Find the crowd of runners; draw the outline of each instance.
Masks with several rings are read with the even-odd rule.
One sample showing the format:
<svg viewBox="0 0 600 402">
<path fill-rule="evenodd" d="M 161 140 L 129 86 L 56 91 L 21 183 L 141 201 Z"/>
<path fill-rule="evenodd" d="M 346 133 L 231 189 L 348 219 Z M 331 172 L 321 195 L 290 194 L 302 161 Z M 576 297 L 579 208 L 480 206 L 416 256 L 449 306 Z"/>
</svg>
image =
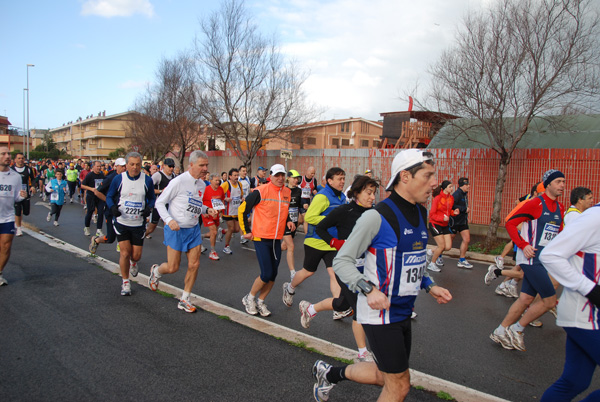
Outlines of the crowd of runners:
<svg viewBox="0 0 600 402">
<path fill-rule="evenodd" d="M 283 304 L 292 308 L 297 291 L 305 299 L 298 303 L 300 324 L 307 329 L 318 312 L 332 311 L 334 321 L 352 316 L 352 329 L 357 347 L 356 364 L 333 366 L 319 359 L 311 369 L 316 382 L 312 392 L 316 401 L 328 401 L 332 387 L 345 380 L 383 386 L 379 401 L 404 400 L 410 388 L 409 363 L 411 344 L 411 319 L 415 318 L 414 303 L 419 290 L 424 290 L 442 304 L 452 301 L 451 293 L 433 281 L 445 265 L 443 253 L 451 248 L 453 237 L 460 236 L 458 268 L 473 269 L 466 256 L 471 236 L 469 228 L 469 177 L 460 177 L 455 185 L 447 179 L 437 183 L 434 155 L 424 150 L 401 150 L 392 161 L 391 176 L 380 182 L 369 169 L 347 184 L 344 168 L 331 166 L 318 183 L 314 166 L 306 168 L 303 174 L 279 164 L 259 168 L 252 178 L 244 165 L 219 173 L 209 172 L 209 159 L 203 151 L 192 151 L 184 173 L 170 157 L 158 164 L 144 163 L 141 154 L 133 152 L 111 163 L 79 160 L 29 163 L 20 152 L 12 161 L 7 147 L 0 147 L 0 286 L 8 284 L 1 273 L 8 262 L 13 236 L 22 236 L 22 217 L 29 215 L 32 197 L 51 203 L 47 219 L 57 227 L 64 203 L 79 203 L 86 211 L 81 232 L 90 238 L 89 251 L 95 255 L 102 244 L 116 243 L 122 280 L 120 295 L 131 296 L 130 276 L 137 277 L 145 239 L 151 238 L 162 219 L 167 261 L 150 267 L 148 285 L 155 292 L 164 276 L 179 271 L 183 252 L 188 260 L 183 293 L 176 307 L 191 314 L 197 310 L 190 300 L 203 252 L 215 263 L 232 252 L 231 242 L 253 243 L 260 271 L 240 301 L 248 315 L 271 316 L 266 299 L 273 289 L 284 250 L 290 277 L 280 289 Z M 567 178 L 559 170 L 548 170 L 506 218 L 506 228 L 511 240 L 482 279 L 487 286 L 500 277 L 504 278 L 494 292 L 516 300 L 490 338 L 504 349 L 525 351 L 524 331 L 527 326 L 542 326 L 539 317 L 551 311 L 567 332 L 566 359 L 563 376 L 543 394 L 542 401 L 570 400 L 589 387 L 595 367 L 600 363 L 600 262 L 600 208 L 593 204 L 593 193 L 586 187 L 574 187 L 570 194 L 570 206 L 567 210 L 557 200 L 565 191 Z M 328 274 L 331 297 L 310 302 L 310 290 L 301 286 L 320 266 L 322 260 Z M 298 231 L 304 232 L 303 250 L 295 250 L 294 239 Z M 303 267 L 295 267 L 294 253 L 303 252 Z M 505 259 L 514 250 L 516 266 L 504 266 Z M 600 391 L 593 392 L 586 400 L 600 399 Z M 427 249 L 430 235 L 436 245 Z M 563 285 L 559 304 L 556 291 Z M 430 211 L 424 206 L 431 200 Z M 386 194 L 376 194 L 381 187 Z"/>
</svg>

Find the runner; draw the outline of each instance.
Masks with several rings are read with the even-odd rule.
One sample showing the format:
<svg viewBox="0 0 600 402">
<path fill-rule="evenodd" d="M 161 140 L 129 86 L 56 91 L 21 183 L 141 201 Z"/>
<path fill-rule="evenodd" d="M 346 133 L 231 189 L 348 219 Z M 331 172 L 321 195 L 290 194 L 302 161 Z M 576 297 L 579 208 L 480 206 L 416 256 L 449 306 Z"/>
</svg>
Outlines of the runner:
<svg viewBox="0 0 600 402">
<path fill-rule="evenodd" d="M 346 203 L 346 198 L 342 191 L 344 187 L 345 179 L 345 171 L 339 167 L 329 168 L 326 175 L 327 179 L 327 184 L 326 188 L 317 194 L 314 198 L 306 214 L 306 221 L 310 224 L 308 232 L 305 237 L 304 246 L 304 252 L 305 254 L 303 268 L 297 272 L 292 281 L 283 283 L 283 302 L 286 306 L 291 307 L 293 303 L 293 297 L 295 293 L 295 288 L 315 273 L 321 260 L 325 263 L 330 279 L 330 289 L 333 297 L 338 297 L 341 290 L 336 280 L 332 267 L 332 263 L 337 250 L 318 236 L 315 231 L 316 225 L 328 215 L 333 210 L 337 207 Z M 334 237 L 338 236 L 335 228 L 330 228 L 329 233 Z M 334 319 L 344 318 L 338 315 L 334 315 Z M 348 310 L 346 316 L 352 313 Z"/>
<path fill-rule="evenodd" d="M 552 276 L 564 287 L 558 307 L 557 325 L 562 326 L 567 334 L 564 371 L 561 376 L 542 396 L 541 402 L 560 401 L 570 401 L 589 387 L 595 369 L 600 363 L 600 288 L 599 284 L 600 272 L 600 203 L 586 211 L 580 219 L 572 220 L 558 236 L 541 252 L 540 261 Z M 597 402 L 600 398 L 600 390 L 595 390 L 583 400 Z"/>
<path fill-rule="evenodd" d="M 55 170 L 54 166 L 50 160 L 47 163 L 47 168 L 45 171 L 45 177 L 46 179 L 45 184 L 46 184 L 50 182 L 51 180 L 55 178 Z M 48 194 L 45 190 L 45 185 L 43 187 L 43 201 L 46 201 L 47 199 Z"/>
<path fill-rule="evenodd" d="M 260 185 L 265 184 L 267 183 L 266 174 L 266 170 L 264 167 L 260 166 L 257 171 L 257 176 L 254 177 L 250 179 L 251 181 L 251 188 L 255 188 L 259 186 Z"/>
<path fill-rule="evenodd" d="M 173 172 L 175 165 L 173 158 L 166 158 L 163 162 L 162 169 L 151 175 L 154 186 L 154 190 L 156 197 L 159 197 L 169 183 L 174 177 Z M 145 238 L 151 238 L 151 235 L 155 230 L 160 219 L 159 214 L 155 206 L 152 212 L 150 223 L 149 223 L 145 234 Z"/>
<path fill-rule="evenodd" d="M 15 232 L 15 204 L 23 200 L 27 197 L 27 191 L 23 190 L 21 176 L 16 172 L 10 168 L 11 162 L 11 156 L 8 147 L 4 146 L 0 146 L 0 286 L 9 284 L 3 276 L 3 271 L 9 259 L 13 240 Z"/>
<path fill-rule="evenodd" d="M 30 212 L 30 198 L 35 192 L 36 178 L 33 169 L 25 165 L 25 158 L 23 153 L 19 152 L 15 155 L 15 165 L 11 168 L 21 176 L 21 183 L 22 181 L 21 189 L 25 190 L 27 195 L 25 199 L 14 204 L 15 212 L 16 236 L 22 236 L 22 215 L 28 216 Z"/>
<path fill-rule="evenodd" d="M 359 292 L 357 304 L 357 321 L 362 324 L 375 358 L 376 362 L 365 362 L 335 367 L 320 360 L 313 365 L 313 373 L 316 383 L 313 388 L 313 395 L 317 401 L 327 401 L 332 388 L 342 380 L 383 386 L 379 401 L 404 400 L 410 389 L 409 361 L 411 346 L 411 315 L 416 297 L 420 289 L 425 289 L 441 304 L 449 302 L 453 297 L 447 290 L 436 285 L 427 274 L 426 263 L 427 228 L 426 223 L 427 211 L 421 204 L 426 202 L 436 184 L 433 155 L 422 150 L 410 149 L 397 153 L 392 164 L 392 176 L 386 188 L 392 194 L 373 209 L 365 212 L 359 219 L 349 237 L 338 253 L 334 261 L 334 270 L 351 291 Z M 355 260 L 366 252 L 364 274 L 357 269 Z"/>
<path fill-rule="evenodd" d="M 466 259 L 466 254 L 470 241 L 470 232 L 468 222 L 468 215 L 470 211 L 468 200 L 468 193 L 470 188 L 469 179 L 465 177 L 461 177 L 458 181 L 458 189 L 453 193 L 454 203 L 454 208 L 459 210 L 458 214 L 453 219 L 450 228 L 452 233 L 451 237 L 453 240 L 456 234 L 460 234 L 462 241 L 461 240 L 459 261 L 457 267 L 470 269 L 474 267 Z"/>
<path fill-rule="evenodd" d="M 164 243 L 167 247 L 167 263 L 156 264 L 151 267 L 148 283 L 150 288 L 155 292 L 158 288 L 160 279 L 163 275 L 175 273 L 179 270 L 182 252 L 187 254 L 188 266 L 184 281 L 184 290 L 178 304 L 178 309 L 192 314 L 197 308 L 190 303 L 190 295 L 197 277 L 202 240 L 199 223 L 199 218 L 203 211 L 214 217 L 219 215 L 213 208 L 207 209 L 202 202 L 205 184 L 201 178 L 207 170 L 208 164 L 208 157 L 204 152 L 197 150 L 190 153 L 188 171 L 172 180 L 156 201 L 156 208 L 165 223 L 164 234 Z"/>
<path fill-rule="evenodd" d="M 301 205 L 301 191 L 298 185 L 301 175 L 296 170 L 290 169 L 287 175 L 288 187 L 291 192 L 291 197 L 289 209 L 289 213 L 290 219 L 297 228 L 299 216 L 299 209 Z M 294 240 L 296 232 L 296 229 L 290 230 L 286 228 L 284 235 L 281 250 L 286 251 L 286 258 L 290 274 L 290 281 L 292 281 L 296 273 L 295 267 L 294 254 L 295 249 Z"/>
<path fill-rule="evenodd" d="M 299 186 L 302 191 L 302 205 L 300 211 L 300 220 L 303 224 L 304 233 L 307 234 L 308 232 L 308 223 L 305 219 L 305 215 L 307 211 L 312 200 L 313 196 L 317 194 L 317 181 L 315 177 L 315 168 L 311 165 L 306 171 L 305 176 L 303 176 L 299 184 Z"/>
<path fill-rule="evenodd" d="M 85 206 L 82 208 L 87 209 L 87 205 L 85 201 L 86 197 L 87 191 L 81 187 L 81 185 L 87 175 L 91 170 L 90 163 L 86 162 L 82 162 L 82 168 L 79 173 L 79 178 L 80 192 L 79 197 L 81 201 L 81 203 Z"/>
<path fill-rule="evenodd" d="M 442 255 L 443 251 L 451 250 L 452 240 L 449 225 L 450 219 L 454 216 L 458 215 L 459 211 L 457 208 L 453 208 L 454 200 L 452 196 L 453 186 L 449 180 L 444 180 L 438 188 L 434 190 L 434 197 L 431 208 L 429 220 L 429 230 L 436 243 L 436 248 L 432 251 L 427 249 L 428 264 L 427 269 L 434 272 L 441 272 L 440 266 L 444 265 Z"/>
<path fill-rule="evenodd" d="M 352 231 L 359 217 L 373 206 L 375 198 L 375 193 L 379 187 L 379 182 L 365 175 L 357 177 L 352 184 L 349 194 L 352 201 L 333 210 L 316 227 L 317 234 L 326 242 L 332 245 L 339 250 Z M 372 361 L 372 357 L 366 346 L 366 338 L 363 328 L 356 320 L 356 311 L 357 294 L 350 291 L 336 274 L 336 279 L 341 288 L 340 296 L 336 298 L 327 298 L 313 305 L 307 301 L 300 302 L 299 306 L 301 314 L 301 324 L 304 328 L 308 328 L 312 320 L 318 312 L 332 310 L 343 313 L 349 309 L 354 312 L 352 327 L 354 336 L 358 349 L 358 361 Z M 356 260 L 356 267 L 362 273 L 364 269 L 364 254 Z M 334 226 L 337 230 L 337 239 L 330 235 L 327 230 Z"/>
<path fill-rule="evenodd" d="M 75 167 L 74 163 L 70 163 L 68 168 L 66 172 L 66 177 L 69 190 L 70 203 L 73 203 L 74 193 L 75 195 L 79 173 Z"/>
<path fill-rule="evenodd" d="M 563 219 L 564 223 L 564 226 L 578 218 L 582 213 L 593 205 L 593 195 L 591 190 L 585 187 L 576 187 L 571 191 L 570 196 L 570 201 L 571 205 L 566 211 Z"/>
<path fill-rule="evenodd" d="M 219 229 L 220 220 L 219 213 L 225 209 L 224 202 L 225 195 L 223 190 L 220 185 L 220 176 L 216 174 L 211 174 L 209 178 L 210 185 L 205 188 L 203 199 L 203 204 L 209 208 L 213 209 L 217 212 L 216 216 L 211 216 L 207 214 L 203 214 L 202 217 L 203 225 L 209 229 L 209 233 L 203 236 L 210 239 L 211 250 L 209 254 L 209 259 L 216 261 L 220 259 L 216 251 L 216 243 L 217 233 Z"/>
<path fill-rule="evenodd" d="M 225 209 L 223 212 L 223 219 L 226 223 L 227 229 L 225 236 L 225 246 L 222 252 L 229 255 L 233 254 L 233 253 L 230 247 L 230 243 L 233 233 L 240 233 L 240 228 L 238 220 L 238 210 L 241 203 L 244 198 L 244 194 L 241 186 L 238 181 L 239 173 L 238 169 L 233 168 L 229 170 L 228 175 L 229 180 L 226 180 L 221 186 L 225 195 Z"/>
<path fill-rule="evenodd" d="M 90 227 L 92 216 L 97 208 L 99 216 L 103 216 L 104 202 L 94 194 L 94 190 L 100 187 L 105 176 L 103 172 L 101 172 L 101 163 L 98 161 L 94 161 L 92 171 L 87 174 L 81 184 L 81 188 L 87 191 L 86 196 L 86 200 L 87 212 L 85 218 L 84 234 L 87 236 L 91 236 Z M 96 236 L 103 236 L 102 229 L 103 223 L 103 219 L 98 219 L 96 222 L 97 229 Z"/>
<path fill-rule="evenodd" d="M 93 236 L 90 243 L 89 250 L 91 254 L 96 254 L 98 245 L 103 243 L 112 244 L 116 238 L 116 233 L 114 229 L 113 218 L 110 208 L 104 208 L 104 216 L 106 223 L 106 236 Z M 118 158 L 115 162 L 115 166 L 104 179 L 101 186 L 94 190 L 94 195 L 105 202 L 106 202 L 106 196 L 113 180 L 116 176 L 121 174 L 126 171 L 126 163 L 124 158 Z M 119 247 L 116 251 L 120 252 Z"/>
<path fill-rule="evenodd" d="M 510 308 L 502 322 L 489 337 L 506 349 L 526 350 L 524 342 L 524 327 L 556 306 L 556 295 L 555 288 L 546 270 L 539 260 L 540 253 L 562 229 L 562 219 L 564 208 L 556 199 L 564 192 L 565 182 L 565 177 L 563 173 L 557 170 L 549 170 L 544 174 L 543 181 L 545 189 L 544 194 L 528 201 L 506 222 L 506 228 L 511 238 L 518 248 L 516 261 L 524 273 L 524 277 L 520 295 Z M 533 302 L 538 293 L 542 299 Z M 521 233 L 517 229 L 518 224 L 522 224 Z"/>
<path fill-rule="evenodd" d="M 56 170 L 55 175 L 56 177 L 49 182 L 46 186 L 46 192 L 50 194 L 51 210 L 48 214 L 46 219 L 49 223 L 54 214 L 54 226 L 59 226 L 58 222 L 62 208 L 64 204 L 65 197 L 69 190 L 66 182 L 63 178 L 63 170 Z"/>
<path fill-rule="evenodd" d="M 243 200 L 251 191 L 251 181 L 247 174 L 247 168 L 244 164 L 239 167 L 239 178 L 238 180 L 242 187 L 242 193 Z M 246 244 L 249 240 L 244 238 L 243 236 L 240 236 L 240 244 Z"/>
<path fill-rule="evenodd" d="M 295 230 L 295 226 L 289 217 L 289 208 L 291 192 L 285 185 L 286 170 L 282 164 L 276 164 L 271 167 L 270 182 L 260 186 L 247 197 L 240 207 L 238 215 L 240 226 L 246 239 L 253 239 L 256 253 L 260 268 L 260 275 L 255 279 L 249 293 L 243 297 L 242 301 L 248 314 L 255 315 L 259 314 L 265 318 L 271 315 L 265 301 L 274 284 L 281 258 L 281 241 L 286 227 L 291 231 Z M 250 213 L 253 213 L 252 227 L 248 218 Z"/>
<path fill-rule="evenodd" d="M 129 274 L 135 277 L 139 271 L 138 262 L 141 258 L 143 245 L 143 237 L 145 233 L 146 219 L 150 214 L 155 201 L 155 195 L 152 180 L 149 176 L 141 174 L 142 156 L 136 152 L 129 152 L 125 158 L 127 170 L 113 179 L 106 197 L 106 203 L 114 219 L 113 223 L 120 249 L 120 258 L 119 262 L 122 279 L 121 296 L 131 296 L 131 287 L 129 279 Z"/>
</svg>

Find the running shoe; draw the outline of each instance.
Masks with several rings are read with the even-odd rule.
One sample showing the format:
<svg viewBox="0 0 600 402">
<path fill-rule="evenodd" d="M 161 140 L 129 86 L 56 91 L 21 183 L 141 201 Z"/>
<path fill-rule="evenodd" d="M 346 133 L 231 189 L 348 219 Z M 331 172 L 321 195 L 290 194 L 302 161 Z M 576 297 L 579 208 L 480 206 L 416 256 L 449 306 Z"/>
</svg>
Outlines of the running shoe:
<svg viewBox="0 0 600 402">
<path fill-rule="evenodd" d="M 139 268 L 136 262 L 130 260 L 130 273 L 133 277 L 137 277 L 139 270 Z"/>
<path fill-rule="evenodd" d="M 51 212 L 50 212 L 48 213 L 46 218 L 47 222 L 50 222 L 52 214 L 51 216 Z"/>
<path fill-rule="evenodd" d="M 121 296 L 130 296 L 131 294 L 131 288 L 129 280 L 128 282 L 123 282 L 122 285 L 121 292 Z"/>
<path fill-rule="evenodd" d="M 543 323 L 539 320 L 535 320 L 531 322 L 530 321 L 529 326 L 536 327 L 538 328 L 543 326 Z"/>
<path fill-rule="evenodd" d="M 192 305 L 189 301 L 184 299 L 180 299 L 178 303 L 178 309 L 183 310 L 188 313 L 193 313 L 196 311 L 196 307 Z"/>
<path fill-rule="evenodd" d="M 209 248 L 204 247 L 206 246 L 201 245 L 201 254 L 205 253 L 208 249 Z"/>
<path fill-rule="evenodd" d="M 433 250 L 429 249 L 427 249 L 426 252 L 426 258 L 427 264 L 431 263 L 432 258 L 433 254 Z"/>
<path fill-rule="evenodd" d="M 501 335 L 495 333 L 495 331 L 490 334 L 490 339 L 499 344 L 505 349 L 510 350 L 514 349 L 514 347 L 505 331 L 505 333 Z"/>
<path fill-rule="evenodd" d="M 374 360 L 372 354 L 368 350 L 366 351 L 358 354 L 357 361 L 360 362 L 373 362 Z"/>
<path fill-rule="evenodd" d="M 435 264 L 439 266 L 444 266 L 444 261 L 442 256 L 440 255 L 436 261 Z"/>
<path fill-rule="evenodd" d="M 495 262 L 496 266 L 500 269 L 503 269 L 504 267 L 504 258 L 501 256 L 496 256 L 495 258 Z"/>
<path fill-rule="evenodd" d="M 470 263 L 465 259 L 465 260 L 459 261 L 457 264 L 458 267 L 461 268 L 472 269 L 473 267 L 474 266 Z"/>
<path fill-rule="evenodd" d="M 505 287 L 508 286 L 504 284 L 507 282 L 502 282 L 496 287 L 495 292 L 495 293 L 499 295 L 506 296 L 506 295 L 505 292 Z M 511 297 L 509 296 L 507 296 L 507 297 Z M 486 275 L 487 277 L 487 274 Z"/>
<path fill-rule="evenodd" d="M 328 401 L 330 390 L 336 385 L 331 383 L 327 380 L 326 376 L 332 366 L 328 364 L 321 360 L 317 360 L 313 366 L 312 371 L 313 377 L 316 382 L 313 387 L 313 396 L 317 402 L 324 402 Z"/>
<path fill-rule="evenodd" d="M 248 294 L 243 297 L 242 302 L 245 307 L 246 312 L 251 315 L 257 315 L 258 313 L 257 309 L 256 302 L 255 300 L 251 300 L 250 301 L 249 296 Z"/>
<path fill-rule="evenodd" d="M 87 204 L 84 204 L 83 209 L 86 210 L 87 210 Z"/>
<path fill-rule="evenodd" d="M 88 250 L 89 248 L 90 253 L 95 255 L 97 251 L 98 245 L 99 245 L 96 241 L 96 239 L 99 237 L 97 236 L 92 237 Z"/>
<path fill-rule="evenodd" d="M 88 227 L 84 227 L 84 235 L 89 236 L 91 235 L 90 230 L 90 228 Z"/>
<path fill-rule="evenodd" d="M 441 270 L 437 265 L 433 263 L 429 263 L 427 267 L 427 269 L 433 272 L 440 272 Z"/>
<path fill-rule="evenodd" d="M 497 279 L 498 276 L 494 273 L 495 269 L 497 269 L 496 265 L 491 265 L 488 267 L 488 271 L 486 274 L 484 278 L 484 283 L 489 286 L 492 282 L 493 280 Z"/>
<path fill-rule="evenodd" d="M 73 197 L 70 198 L 70 202 L 72 205 L 73 201 Z"/>
<path fill-rule="evenodd" d="M 223 253 L 224 253 L 228 255 L 229 255 L 233 254 L 232 249 L 231 251 L 230 246 L 226 246 L 225 248 L 224 246 Z"/>
<path fill-rule="evenodd" d="M 53 224 L 55 227 L 59 226 L 59 225 L 58 221 L 54 221 Z"/>
<path fill-rule="evenodd" d="M 511 283 L 505 287 L 505 295 L 508 297 L 517 298 L 519 297 L 519 293 L 517 287 L 517 285 Z"/>
<path fill-rule="evenodd" d="M 265 302 L 259 299 L 258 300 L 256 304 L 256 308 L 259 314 L 263 317 L 267 317 L 271 315 L 271 312 L 269 311 Z"/>
<path fill-rule="evenodd" d="M 217 253 L 213 250 L 214 251 L 211 251 L 209 255 L 209 259 L 214 260 L 216 261 L 220 259 Z"/>
<path fill-rule="evenodd" d="M 333 313 L 333 320 L 339 320 L 347 317 L 353 314 L 353 310 L 354 309 L 350 308 L 346 310 L 341 312 L 335 311 Z"/>
<path fill-rule="evenodd" d="M 295 293 L 290 293 L 288 289 L 289 282 L 285 282 L 283 285 L 283 294 L 282 298 L 283 302 L 287 307 L 291 307 L 293 304 L 293 297 Z"/>
<path fill-rule="evenodd" d="M 103 237 L 104 235 L 101 229 L 97 229 L 96 234 L 96 236 Z"/>
<path fill-rule="evenodd" d="M 0 274 L 0 286 L 7 285 L 8 285 L 8 283 Z"/>
<path fill-rule="evenodd" d="M 151 268 L 150 274 L 148 279 L 148 283 L 151 290 L 156 291 L 158 288 L 160 280 L 156 274 L 154 270 L 158 268 L 158 264 L 154 264 Z"/>
<path fill-rule="evenodd" d="M 415 311 L 412 311 L 411 315 L 411 319 L 415 319 L 418 315 Z"/>
<path fill-rule="evenodd" d="M 506 333 L 511 342 L 512 346 L 516 349 L 522 351 L 526 351 L 526 349 L 524 343 L 524 336 L 523 332 L 516 331 L 512 329 L 512 326 L 510 326 L 506 329 Z"/>
<path fill-rule="evenodd" d="M 217 241 L 220 242 L 223 240 L 223 235 L 224 237 L 225 231 L 223 230 L 218 228 L 218 230 Z"/>
<path fill-rule="evenodd" d="M 241 237 L 240 242 L 240 244 L 246 244 L 250 241 L 249 240 L 243 237 Z"/>
<path fill-rule="evenodd" d="M 18 237 L 24 236 L 23 235 L 21 227 L 16 227 L 16 231 L 15 235 Z"/>
<path fill-rule="evenodd" d="M 299 309 L 301 313 L 301 323 L 302 327 L 308 329 L 310 326 L 310 322 L 313 318 L 308 311 L 308 309 L 310 306 L 310 302 L 304 300 L 302 301 L 301 301 L 299 305 Z"/>
<path fill-rule="evenodd" d="M 46 201 L 47 197 L 46 198 L 46 194 L 43 194 L 42 200 L 45 201 Z"/>
<path fill-rule="evenodd" d="M 556 306 L 552 308 L 548 311 L 554 316 L 555 320 L 557 317 L 557 310 Z"/>
</svg>

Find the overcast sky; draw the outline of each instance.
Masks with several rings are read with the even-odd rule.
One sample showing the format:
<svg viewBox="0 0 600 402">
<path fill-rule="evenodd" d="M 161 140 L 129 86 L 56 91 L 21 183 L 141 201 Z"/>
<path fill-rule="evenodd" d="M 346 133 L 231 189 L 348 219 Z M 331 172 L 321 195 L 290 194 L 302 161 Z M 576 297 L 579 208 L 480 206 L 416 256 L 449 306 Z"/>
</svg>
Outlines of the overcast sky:
<svg viewBox="0 0 600 402">
<path fill-rule="evenodd" d="M 136 98 L 152 80 L 161 57 L 171 57 L 190 46 L 198 30 L 198 20 L 213 12 L 221 4 L 215 0 L 22 0 L 4 2 L 2 9 L 3 23 L 0 28 L 0 48 L 3 58 L 0 68 L 0 114 L 7 116 L 13 125 L 23 127 L 24 90 L 27 86 L 27 63 L 36 65 L 29 68 L 30 128 L 55 128 L 69 121 L 105 110 L 107 115 L 125 112 L 131 108 Z M 478 9 L 492 0 L 291 0 L 249 0 L 246 4 L 264 33 L 275 34 L 285 54 L 297 60 L 310 74 L 305 88 L 310 100 L 324 109 L 323 119 L 361 117 L 376 120 L 380 119 L 379 113 L 406 110 L 408 106 L 404 93 L 418 83 L 422 90 L 428 82 L 427 66 L 434 62 L 443 50 L 452 44 L 456 28 L 467 11 Z"/>
</svg>

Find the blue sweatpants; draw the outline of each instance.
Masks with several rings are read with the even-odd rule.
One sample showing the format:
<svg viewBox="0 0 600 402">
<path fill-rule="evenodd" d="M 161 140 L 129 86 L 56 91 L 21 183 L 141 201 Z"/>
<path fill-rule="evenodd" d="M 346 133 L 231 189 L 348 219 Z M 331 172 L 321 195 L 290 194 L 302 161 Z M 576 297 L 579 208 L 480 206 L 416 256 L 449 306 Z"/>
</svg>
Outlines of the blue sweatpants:
<svg viewBox="0 0 600 402">
<path fill-rule="evenodd" d="M 594 372 L 597 365 L 600 365 L 600 330 L 591 330 L 569 327 L 564 328 L 567 334 L 565 363 L 563 372 L 560 378 L 544 392 L 540 402 L 547 402 L 570 401 L 589 387 Z M 582 400 L 587 402 L 600 401 L 600 390 L 596 390 Z"/>
</svg>

